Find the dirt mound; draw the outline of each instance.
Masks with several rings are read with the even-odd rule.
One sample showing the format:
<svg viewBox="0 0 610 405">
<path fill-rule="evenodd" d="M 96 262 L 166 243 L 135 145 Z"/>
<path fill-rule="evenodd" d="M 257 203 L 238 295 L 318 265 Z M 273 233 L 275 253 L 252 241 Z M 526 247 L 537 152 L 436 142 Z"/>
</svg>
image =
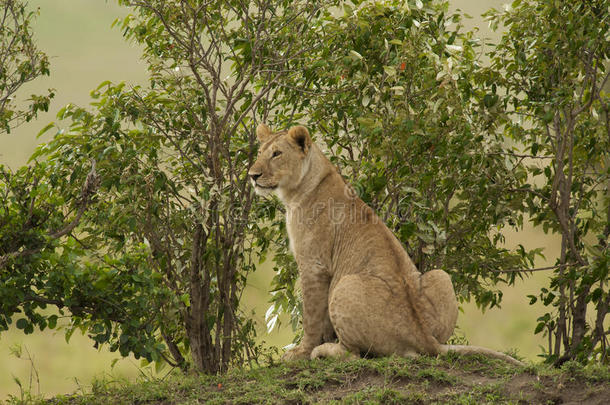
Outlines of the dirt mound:
<svg viewBox="0 0 610 405">
<path fill-rule="evenodd" d="M 246 369 L 235 369 L 222 376 L 185 375 L 176 373 L 162 380 L 141 381 L 135 384 L 117 383 L 95 384 L 92 394 L 57 397 L 44 402 L 52 404 L 170 404 L 196 403 L 217 404 L 307 404 L 320 403 L 353 404 L 369 403 L 390 404 L 491 404 L 499 403 L 526 404 L 608 404 L 610 396 L 610 367 L 595 364 L 587 366 L 568 362 L 560 370 L 544 365 L 517 367 L 501 361 L 480 356 L 459 356 L 451 354 L 439 357 L 361 359 L 356 361 L 319 360 L 298 362 Z"/>
<path fill-rule="evenodd" d="M 311 384 L 312 378 L 304 379 L 300 373 L 292 377 L 293 382 L 301 382 L 301 387 L 306 389 L 313 403 L 337 402 L 350 403 L 376 402 L 381 403 L 411 403 L 418 404 L 441 403 L 479 404 L 486 403 L 553 404 L 610 404 L 610 381 L 607 368 L 599 368 L 604 372 L 598 373 L 575 363 L 558 370 L 544 366 L 518 368 L 501 362 L 480 357 L 450 357 L 443 359 L 422 358 L 412 362 L 406 359 L 382 359 L 361 368 L 356 367 L 338 374 L 330 373 L 333 377 L 317 388 Z"/>
</svg>

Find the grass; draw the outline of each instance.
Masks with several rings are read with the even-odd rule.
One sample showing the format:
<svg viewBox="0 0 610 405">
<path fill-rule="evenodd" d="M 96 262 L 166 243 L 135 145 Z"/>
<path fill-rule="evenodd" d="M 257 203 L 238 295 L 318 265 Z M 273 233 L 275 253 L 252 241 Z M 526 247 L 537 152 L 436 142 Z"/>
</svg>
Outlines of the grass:
<svg viewBox="0 0 610 405">
<path fill-rule="evenodd" d="M 94 348 L 91 339 L 76 332 L 72 337 L 70 343 L 66 343 L 62 332 L 47 330 L 24 336 L 23 331 L 12 328 L 0 335 L 0 400 L 6 399 L 8 395 L 19 395 L 22 390 L 17 381 L 27 390 L 33 393 L 50 395 L 75 391 L 90 386 L 93 378 L 134 379 L 140 374 L 139 361 L 130 357 L 123 359 L 116 353 L 111 353 L 104 347 L 100 350 Z M 19 358 L 15 352 L 21 350 Z M 113 368 L 112 362 L 118 359 Z"/>
<path fill-rule="evenodd" d="M 245 369 L 234 369 L 221 376 L 172 373 L 165 378 L 147 378 L 134 383 L 119 381 L 98 381 L 89 392 L 76 395 L 64 395 L 45 400 L 35 396 L 9 399 L 8 404 L 30 403 L 51 405 L 112 404 L 302 404 L 316 403 L 339 404 L 479 404 L 485 403 L 496 404 L 523 403 L 538 404 L 574 401 L 601 404 L 610 396 L 610 367 L 597 364 L 585 366 L 570 361 L 559 370 L 543 365 L 516 367 L 495 359 L 478 356 L 460 356 L 449 354 L 441 357 L 400 358 L 394 357 L 350 361 L 324 360 L 304 361 Z"/>
</svg>

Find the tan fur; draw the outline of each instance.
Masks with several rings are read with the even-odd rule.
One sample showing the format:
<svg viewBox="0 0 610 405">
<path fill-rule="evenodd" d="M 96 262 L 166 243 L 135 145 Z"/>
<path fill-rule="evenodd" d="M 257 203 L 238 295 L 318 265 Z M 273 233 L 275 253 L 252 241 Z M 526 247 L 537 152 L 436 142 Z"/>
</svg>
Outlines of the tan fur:
<svg viewBox="0 0 610 405">
<path fill-rule="evenodd" d="M 444 344 L 453 332 L 457 319 L 458 307 L 450 277 L 443 270 L 433 270 L 422 275 L 416 268 L 398 240 L 372 210 L 353 191 L 343 180 L 335 168 L 312 141 L 307 130 L 301 126 L 292 127 L 287 131 L 274 133 L 262 123 L 257 129 L 257 136 L 261 144 L 258 157 L 249 172 L 257 193 L 264 195 L 275 192 L 286 206 L 286 222 L 291 249 L 297 261 L 302 282 L 304 336 L 300 345 L 284 354 L 284 359 L 348 356 L 352 354 L 361 354 L 414 356 L 421 353 L 438 354 L 452 350 L 468 353 L 484 353 L 513 362 L 517 361 L 501 353 L 469 346 L 449 346 Z"/>
</svg>

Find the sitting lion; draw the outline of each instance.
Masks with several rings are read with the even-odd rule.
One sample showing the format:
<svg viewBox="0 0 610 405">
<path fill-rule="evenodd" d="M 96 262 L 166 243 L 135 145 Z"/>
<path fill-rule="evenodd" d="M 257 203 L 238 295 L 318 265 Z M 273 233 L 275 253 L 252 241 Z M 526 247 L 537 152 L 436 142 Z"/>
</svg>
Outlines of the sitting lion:
<svg viewBox="0 0 610 405">
<path fill-rule="evenodd" d="M 304 336 L 300 344 L 284 354 L 284 360 L 365 354 L 412 356 L 422 353 L 435 355 L 452 351 L 463 353 L 484 353 L 517 364 L 522 364 L 509 356 L 485 348 L 445 344 L 455 328 L 458 312 L 458 305 L 449 275 L 441 270 L 433 270 L 421 275 L 397 239 L 373 211 L 352 191 L 332 164 L 312 141 L 306 127 L 296 126 L 286 131 L 273 133 L 265 124 L 257 126 L 257 137 L 261 145 L 257 159 L 248 172 L 257 193 L 261 195 L 275 193 L 286 206 L 286 224 L 291 250 L 298 264 L 302 284 Z"/>
</svg>

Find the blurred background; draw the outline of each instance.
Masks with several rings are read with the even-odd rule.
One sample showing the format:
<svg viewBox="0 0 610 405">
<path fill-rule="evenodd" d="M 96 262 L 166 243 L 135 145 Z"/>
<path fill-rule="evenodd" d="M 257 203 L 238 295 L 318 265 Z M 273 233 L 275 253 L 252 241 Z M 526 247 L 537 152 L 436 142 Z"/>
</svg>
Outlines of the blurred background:
<svg viewBox="0 0 610 405">
<path fill-rule="evenodd" d="M 24 99 L 30 95 L 53 87 L 57 92 L 48 113 L 41 114 L 36 121 L 20 126 L 10 134 L 0 136 L 0 164 L 15 168 L 25 164 L 37 145 L 49 139 L 53 131 L 39 139 L 35 136 L 48 123 L 54 121 L 57 111 L 68 103 L 84 106 L 90 102 L 89 93 L 103 81 L 124 82 L 128 85 L 145 84 L 147 80 L 146 66 L 140 60 L 140 52 L 137 47 L 124 41 L 120 29 L 110 27 L 113 21 L 128 14 L 128 10 L 117 5 L 115 1 L 85 0 L 29 0 L 29 8 L 41 11 L 33 27 L 38 47 L 49 56 L 51 63 L 51 76 L 39 79 L 22 88 L 18 96 Z M 126 378 L 132 379 L 151 370 L 141 370 L 139 361 L 108 352 L 106 348 L 95 349 L 90 339 L 75 332 L 68 345 L 61 330 L 47 330 L 28 335 L 15 328 L 0 334 L 0 401 L 11 395 L 19 397 L 20 389 L 17 380 L 34 394 L 52 395 L 90 389 L 93 379 L 116 381 Z M 494 308 L 483 313 L 473 304 L 462 304 L 458 324 L 459 332 L 470 344 L 481 345 L 498 350 L 516 349 L 518 354 L 535 362 L 544 342 L 541 335 L 533 335 L 537 317 L 543 313 L 541 306 L 529 305 L 528 294 L 536 294 L 548 276 L 545 272 L 538 272 L 510 288 L 505 288 L 501 308 Z M 259 339 L 269 345 L 281 347 L 291 343 L 293 335 L 288 323 L 269 335 L 265 330 L 264 314 L 268 306 L 270 280 L 272 276 L 271 264 L 267 262 L 251 275 L 248 288 L 244 295 L 248 313 L 255 312 L 259 327 Z M 492 33 L 480 14 L 492 7 L 501 8 L 506 1 L 498 0 L 450 0 L 451 10 L 460 10 L 473 17 L 464 21 L 465 30 L 479 29 L 479 37 L 497 38 L 501 33 Z M 537 266 L 553 264 L 558 254 L 559 242 L 557 238 L 526 226 L 523 232 L 507 234 L 507 247 L 523 244 L 529 248 L 544 247 L 546 259 L 538 261 Z"/>
</svg>

